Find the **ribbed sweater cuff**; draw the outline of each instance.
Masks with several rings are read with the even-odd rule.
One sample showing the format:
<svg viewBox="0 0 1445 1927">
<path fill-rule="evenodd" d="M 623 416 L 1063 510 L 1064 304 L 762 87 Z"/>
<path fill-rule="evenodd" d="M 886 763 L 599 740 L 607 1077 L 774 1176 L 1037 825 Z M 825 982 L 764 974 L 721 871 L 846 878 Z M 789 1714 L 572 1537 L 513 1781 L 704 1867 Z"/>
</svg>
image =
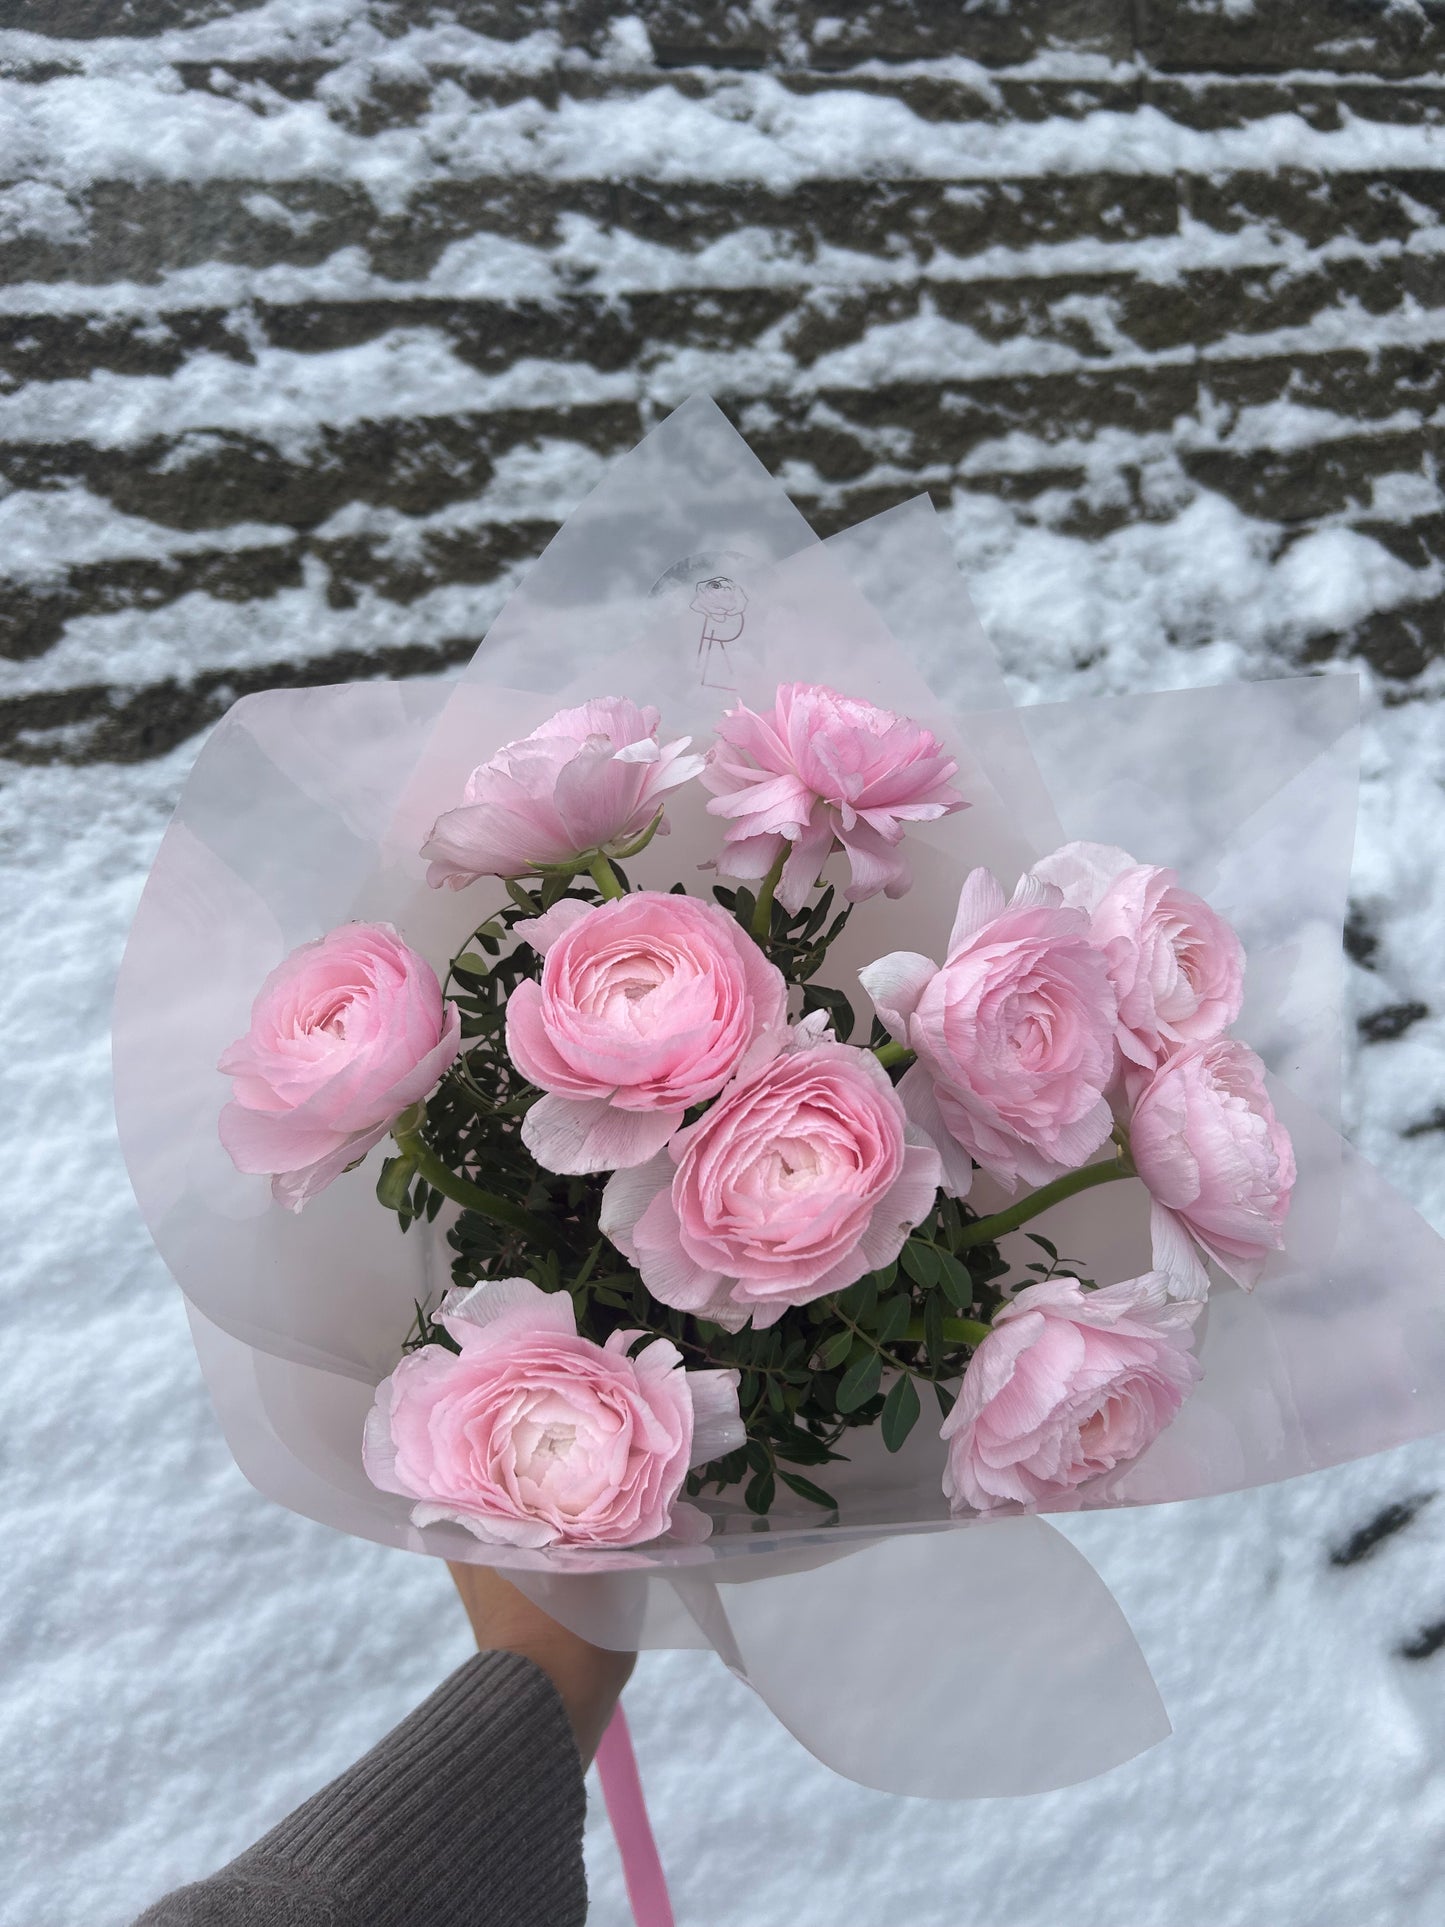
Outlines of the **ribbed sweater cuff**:
<svg viewBox="0 0 1445 1927">
<path fill-rule="evenodd" d="M 471 1658 L 375 1748 L 256 1843 L 227 1870 L 237 1874 L 295 1873 L 305 1887 L 335 1895 L 338 1919 L 368 1927 L 475 1927 L 475 1922 L 520 1927 L 581 1927 L 587 1911 L 582 1849 L 586 1793 L 581 1763 L 563 1704 L 547 1676 L 532 1662 L 512 1653 L 483 1653 Z"/>
</svg>

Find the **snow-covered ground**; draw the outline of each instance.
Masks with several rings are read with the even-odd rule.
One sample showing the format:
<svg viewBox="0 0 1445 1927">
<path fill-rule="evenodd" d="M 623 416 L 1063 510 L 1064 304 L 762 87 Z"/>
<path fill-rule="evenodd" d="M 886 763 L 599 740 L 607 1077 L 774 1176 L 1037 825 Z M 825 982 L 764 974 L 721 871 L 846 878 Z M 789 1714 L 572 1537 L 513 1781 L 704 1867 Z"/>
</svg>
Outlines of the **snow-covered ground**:
<svg viewBox="0 0 1445 1927">
<path fill-rule="evenodd" d="M 153 1895 L 222 1861 L 397 1720 L 467 1649 L 445 1574 L 429 1562 L 350 1541 L 262 1503 L 232 1467 L 206 1403 L 177 1295 L 141 1229 L 113 1138 L 106 1057 L 110 990 L 131 912 L 198 739 L 165 705 L 224 678 L 410 646 L 419 668 L 480 638 L 522 561 L 476 562 L 498 531 L 555 523 L 657 410 L 712 384 L 814 512 L 832 516 L 930 486 L 1019 699 L 1204 683 L 1340 660 L 1365 672 L 1368 719 L 1357 862 L 1345 1127 L 1366 1154 L 1445 1231 L 1445 757 L 1439 649 L 1379 645 L 1436 609 L 1443 584 L 1437 361 L 1445 140 L 1430 73 L 1375 112 L 1367 75 L 1334 125 L 1306 110 L 1326 76 L 1274 77 L 1232 119 L 1187 111 L 1113 55 L 1047 48 L 1006 72 L 952 54 L 800 92 L 771 73 L 655 73 L 637 21 L 585 52 L 542 30 L 508 43 L 422 7 L 408 29 L 366 0 L 272 0 L 220 20 L 107 41 L 0 32 L 0 242 L 19 277 L 0 296 L 0 347 L 23 371 L 0 379 L 0 563 L 14 606 L 59 612 L 2 667 L 17 761 L 3 770 L 0 1202 L 9 1250 L 0 1274 L 0 1927 L 121 1927 Z M 1117 1591 L 1157 1675 L 1177 1731 L 1162 1747 L 1091 1785 L 1040 1798 L 946 1806 L 864 1793 L 815 1764 L 710 1654 L 645 1655 L 627 1700 L 681 1927 L 1061 1927 L 1424 1927 L 1445 1915 L 1445 1439 L 1250 1495 L 1061 1523 Z M 894 247 L 767 196 L 873 181 L 918 223 Z M 542 185 L 552 214 L 468 223 L 444 196 L 502 178 Z M 553 324 L 585 295 L 635 328 L 635 348 L 610 360 Z M 613 1848 L 595 1801 L 588 1852 L 598 1927 L 628 1919 Z M 594 185 L 675 190 L 658 221 L 603 218 Z M 356 311 L 354 337 L 295 341 L 286 328 Z M 399 228 L 437 226 L 428 260 L 391 260 Z M 1106 216 L 1047 216 L 1102 179 Z M 1158 318 L 1184 291 L 1198 322 L 1165 340 Z M 974 240 L 942 225 L 962 209 L 982 212 Z M 240 493 L 204 496 L 229 459 Z M 1180 219 L 1149 212 L 1179 181 Z M 719 193 L 750 211 L 718 226 Z"/>
</svg>

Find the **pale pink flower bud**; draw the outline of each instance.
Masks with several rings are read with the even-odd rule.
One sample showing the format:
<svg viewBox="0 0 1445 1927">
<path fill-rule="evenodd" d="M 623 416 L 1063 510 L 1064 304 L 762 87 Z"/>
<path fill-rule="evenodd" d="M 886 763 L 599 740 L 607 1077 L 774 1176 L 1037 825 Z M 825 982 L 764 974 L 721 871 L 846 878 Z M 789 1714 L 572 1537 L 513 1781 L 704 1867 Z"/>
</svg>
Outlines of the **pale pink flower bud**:
<svg viewBox="0 0 1445 1927">
<path fill-rule="evenodd" d="M 1080 1489 L 1133 1462 L 1172 1420 L 1201 1373 L 1191 1348 L 1192 1308 L 1170 1303 L 1165 1280 L 1152 1273 L 1101 1289 L 1087 1290 L 1075 1278 L 1058 1277 L 1023 1288 L 995 1315 L 990 1333 L 970 1358 L 956 1403 L 940 1430 L 949 1447 L 943 1489 L 955 1513 L 969 1508 L 985 1512 L 1005 1504 L 1068 1510 L 1082 1502 Z"/>
<path fill-rule="evenodd" d="M 443 1522 L 462 1525 L 484 1543 L 534 1549 L 555 1545 L 627 1547 L 671 1532 L 675 1539 L 698 1541 L 711 1530 L 706 1514 L 678 1500 L 688 1471 L 744 1444 L 734 1371 L 684 1371 L 681 1352 L 661 1337 L 629 1356 L 637 1331 L 618 1331 L 600 1346 L 578 1334 L 571 1297 L 511 1278 L 448 1294 L 438 1321 L 461 1350 L 429 1344 L 406 1356 L 379 1388 L 366 1424 L 362 1459 L 376 1486 L 416 1501 L 410 1517 L 417 1527 Z"/>
<path fill-rule="evenodd" d="M 1117 1007 L 1104 956 L 1089 938 L 1087 917 L 1062 905 L 1057 890 L 1026 876 L 1008 905 L 992 874 L 980 868 L 965 882 L 944 965 L 915 953 L 891 953 L 859 973 L 889 1034 L 918 1055 L 898 1087 L 910 1117 L 939 1146 L 946 1188 L 958 1197 L 968 1193 L 974 1161 L 1001 1182 L 1041 1184 L 1083 1164 L 1109 1136 L 1114 1122 L 1104 1094 L 1114 1075 Z"/>
<path fill-rule="evenodd" d="M 217 1068 L 233 1078 L 233 1099 L 219 1114 L 220 1139 L 240 1171 L 272 1176 L 276 1200 L 297 1210 L 380 1140 L 401 1113 L 429 1094 L 457 1054 L 461 1023 L 455 1005 L 444 1001 L 436 973 L 389 925 L 353 923 L 297 948 L 267 977 L 254 1001 L 249 1032 L 226 1049 Z"/>
<path fill-rule="evenodd" d="M 567 865 L 594 851 L 616 851 L 648 830 L 667 793 L 702 771 L 702 756 L 685 754 L 690 738 L 660 744 L 658 711 L 620 698 L 598 698 L 578 708 L 560 711 L 527 737 L 506 745 L 468 777 L 461 805 L 440 816 L 421 852 L 431 860 L 426 879 L 435 887 L 460 888 L 482 876 L 514 877 L 533 873 L 541 865 Z"/>
<path fill-rule="evenodd" d="M 524 1076 L 549 1094 L 533 1104 L 523 1124 L 523 1139 L 543 1168 L 571 1175 L 643 1164 L 680 1128 L 687 1107 L 716 1095 L 729 1080 L 778 1053 L 786 1031 L 787 988 L 781 974 L 746 933 L 720 907 L 678 894 L 639 892 L 595 907 L 566 898 L 543 917 L 515 928 L 546 955 L 541 983 L 522 982 L 507 1002 L 507 1049 Z"/>
<path fill-rule="evenodd" d="M 823 686 L 797 683 L 780 685 L 771 714 L 757 714 L 740 705 L 723 719 L 702 780 L 716 796 L 708 811 L 729 820 L 718 868 L 726 875 L 746 882 L 764 879 L 787 843 L 792 846 L 775 895 L 790 912 L 800 910 L 836 843 L 847 852 L 852 872 L 846 896 L 854 902 L 882 892 L 897 898 L 911 886 L 911 867 L 901 843 L 909 823 L 932 821 L 968 805 L 949 782 L 959 767 L 941 743 L 921 724 Z"/>
<path fill-rule="evenodd" d="M 661 1302 L 737 1330 L 750 1318 L 757 1329 L 775 1323 L 784 1310 L 841 1289 L 896 1257 L 909 1232 L 934 1206 L 940 1173 L 937 1155 L 909 1125 L 889 1079 L 872 1054 L 820 1036 L 811 1028 L 791 1034 L 791 1047 L 754 1074 L 729 1086 L 701 1119 L 673 1138 L 667 1149 L 643 1167 L 614 1174 L 604 1195 L 600 1227 L 637 1267 L 650 1293 Z"/>
<path fill-rule="evenodd" d="M 1269 1252 L 1282 1248 L 1284 1226 L 1297 1173 L 1291 1138 L 1276 1116 L 1266 1087 L 1264 1064 L 1239 1040 L 1224 1039 L 1178 1051 L 1149 1079 L 1142 1072 L 1128 1079 L 1134 1101 L 1128 1135 L 1136 1170 L 1153 1197 L 1151 1221 L 1155 1266 L 1171 1275 L 1177 1296 L 1202 1299 L 1209 1281 L 1196 1246 L 1245 1289 L 1256 1283 Z"/>
</svg>

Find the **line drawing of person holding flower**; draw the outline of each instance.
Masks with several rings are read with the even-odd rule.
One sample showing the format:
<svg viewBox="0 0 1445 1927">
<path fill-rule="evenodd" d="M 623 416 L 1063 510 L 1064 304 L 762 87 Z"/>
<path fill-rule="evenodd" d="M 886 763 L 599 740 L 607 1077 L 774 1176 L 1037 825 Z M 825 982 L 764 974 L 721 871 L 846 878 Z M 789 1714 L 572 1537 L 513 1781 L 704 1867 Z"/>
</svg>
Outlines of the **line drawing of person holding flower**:
<svg viewBox="0 0 1445 1927">
<path fill-rule="evenodd" d="M 702 686 L 731 690 L 734 686 L 726 645 L 739 637 L 745 625 L 744 613 L 748 599 L 740 585 L 729 576 L 717 575 L 697 581 L 690 608 L 704 617 L 698 645 L 698 661 Z M 710 674 L 714 644 L 719 648 L 728 682 L 714 682 Z"/>
</svg>

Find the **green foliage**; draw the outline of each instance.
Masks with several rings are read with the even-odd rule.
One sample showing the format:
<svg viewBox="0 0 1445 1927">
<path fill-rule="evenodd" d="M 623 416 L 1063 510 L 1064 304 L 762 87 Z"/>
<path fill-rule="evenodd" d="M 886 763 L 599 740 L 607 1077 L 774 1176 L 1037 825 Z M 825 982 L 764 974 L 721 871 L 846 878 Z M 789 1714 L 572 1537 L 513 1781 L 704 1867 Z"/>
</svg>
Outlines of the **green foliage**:
<svg viewBox="0 0 1445 1927">
<path fill-rule="evenodd" d="M 527 1276 L 545 1290 L 569 1292 L 582 1334 L 600 1343 L 621 1329 L 672 1341 L 689 1367 L 735 1370 L 747 1444 L 689 1475 L 688 1494 L 742 1490 L 743 1505 L 762 1518 L 783 1493 L 828 1516 L 837 1503 L 815 1473 L 847 1456 L 840 1448 L 855 1427 L 880 1425 L 887 1449 L 898 1451 L 922 1413 L 918 1381 L 931 1383 L 941 1413 L 971 1352 L 948 1333 L 959 1317 L 986 1323 L 1003 1298 L 998 1285 L 1009 1269 L 994 1245 L 954 1246 L 976 1214 L 941 1195 L 931 1216 L 913 1231 L 896 1260 L 831 1297 L 785 1311 L 771 1327 L 734 1332 L 659 1304 L 598 1227 L 606 1176 L 564 1177 L 540 1170 L 521 1141 L 522 1121 L 540 1093 L 523 1079 L 505 1051 L 506 1003 L 519 983 L 540 978 L 542 961 L 513 927 L 567 897 L 596 903 L 599 891 L 589 875 L 555 872 L 534 885 L 507 882 L 507 904 L 472 934 L 452 964 L 445 988 L 462 1016 L 462 1052 L 425 1108 L 419 1139 L 456 1177 L 546 1224 L 551 1248 L 475 1209 L 462 1209 L 447 1231 L 456 1286 L 509 1276 Z M 807 1011 L 824 1010 L 840 1040 L 851 1036 L 855 1014 L 846 996 L 814 979 L 851 912 L 827 888 L 812 906 L 794 915 L 773 902 L 765 948 Z M 446 1200 L 405 1155 L 385 1160 L 377 1194 L 404 1227 L 436 1216 Z M 748 930 L 758 910 L 755 891 L 717 887 L 714 898 Z M 453 1342 L 420 1305 L 406 1348 Z M 888 1041 L 875 1021 L 873 1044 Z"/>
</svg>

